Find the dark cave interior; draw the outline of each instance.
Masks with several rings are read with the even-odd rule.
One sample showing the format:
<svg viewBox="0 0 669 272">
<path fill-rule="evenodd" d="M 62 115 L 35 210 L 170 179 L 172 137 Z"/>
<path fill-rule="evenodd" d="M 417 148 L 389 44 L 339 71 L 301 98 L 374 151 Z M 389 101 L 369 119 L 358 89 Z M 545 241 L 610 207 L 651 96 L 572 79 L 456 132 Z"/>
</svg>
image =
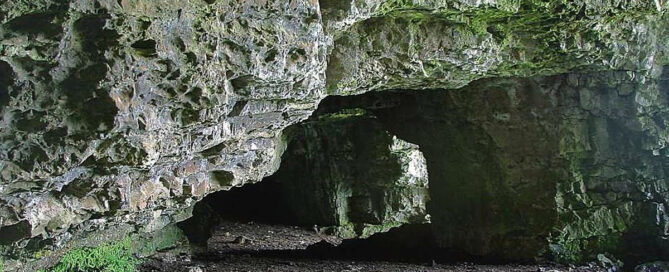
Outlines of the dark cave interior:
<svg viewBox="0 0 669 272">
<path fill-rule="evenodd" d="M 312 117 L 302 123 L 286 129 L 287 148 L 278 171 L 260 182 L 211 194 L 195 206 L 194 217 L 179 224 L 193 244 L 206 245 L 216 226 L 225 220 L 294 226 L 340 236 L 337 225 L 353 224 L 353 234 L 336 247 L 326 243 L 318 243 L 301 250 L 271 250 L 258 253 L 276 256 L 388 260 L 416 262 L 429 262 L 435 260 L 442 262 L 471 261 L 483 263 L 525 262 L 497 254 L 495 245 L 487 245 L 480 253 L 459 242 L 476 243 L 476 239 L 451 241 L 452 237 L 434 237 L 435 230 L 457 232 L 456 236 L 472 237 L 507 221 L 523 228 L 533 228 L 536 223 L 518 222 L 518 218 L 508 214 L 493 219 L 485 212 L 490 209 L 500 209 L 500 203 L 509 202 L 509 195 L 503 195 L 504 188 L 493 188 L 500 173 L 495 167 L 494 146 L 481 128 L 467 120 L 460 110 L 450 104 L 453 99 L 443 90 L 417 92 L 396 91 L 345 97 L 327 97 Z M 402 168 L 394 158 L 395 154 L 386 150 L 397 137 L 418 145 L 425 156 L 429 185 L 422 188 L 387 183 L 378 179 L 395 180 L 402 176 Z M 397 223 L 390 228 L 368 234 L 365 230 L 365 226 L 378 226 L 389 223 L 389 214 L 408 206 L 415 207 L 420 205 L 403 202 L 407 196 L 423 198 L 423 213 L 410 214 L 405 222 Z M 429 216 L 441 224 L 438 229 L 424 217 L 432 210 Z M 463 221 L 478 225 L 478 229 L 465 227 Z M 521 231 L 517 242 L 525 243 L 533 240 L 523 238 Z M 473 182 L 460 183 L 466 177 Z M 490 239 L 484 236 L 477 239 Z"/>
<path fill-rule="evenodd" d="M 599 237 L 562 241 L 554 232 L 578 206 L 581 196 L 569 191 L 570 173 L 563 170 L 578 162 L 587 170 L 594 161 L 586 157 L 604 153 L 585 154 L 583 159 L 566 157 L 561 152 L 564 138 L 557 133 L 575 125 L 559 119 L 570 111 L 575 98 L 566 89 L 557 95 L 545 92 L 546 82 L 561 82 L 564 76 L 534 79 L 494 79 L 477 81 L 461 90 L 384 91 L 352 96 L 331 96 L 321 102 L 317 111 L 308 119 L 283 131 L 287 146 L 278 171 L 261 182 L 212 194 L 199 203 L 194 212 L 195 216 L 180 226 L 212 226 L 216 223 L 188 223 L 217 218 L 295 226 L 345 238 L 343 243 L 336 247 L 324 244 L 316 244 L 301 250 L 273 250 L 262 253 L 300 256 L 388 260 L 496 263 L 541 263 L 569 258 L 571 242 L 594 259 L 603 251 L 616 254 L 626 263 L 635 264 L 650 260 L 656 256 L 634 252 L 662 252 L 661 248 L 645 230 L 644 222 L 638 222 L 618 238 Z M 628 143 L 634 132 L 610 119 L 607 126 L 616 131 L 615 142 Z M 600 118 L 588 111 L 574 117 L 585 126 L 597 126 Z M 592 189 L 587 197 L 597 199 L 608 192 Z M 623 144 L 615 151 L 623 155 L 632 150 Z M 424 167 L 424 176 L 416 175 L 416 164 Z M 190 239 L 204 245 L 209 236 Z M 189 231 L 185 233 L 212 234 L 210 230 Z M 562 201 L 573 201 L 573 208 Z M 557 201 L 556 195 L 567 199 Z"/>
</svg>

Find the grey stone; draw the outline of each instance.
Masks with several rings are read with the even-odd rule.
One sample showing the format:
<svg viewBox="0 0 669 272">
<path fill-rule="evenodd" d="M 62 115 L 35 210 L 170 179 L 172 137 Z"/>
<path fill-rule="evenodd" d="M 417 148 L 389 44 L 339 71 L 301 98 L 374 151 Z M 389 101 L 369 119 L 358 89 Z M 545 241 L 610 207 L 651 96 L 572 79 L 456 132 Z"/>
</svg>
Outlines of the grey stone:
<svg viewBox="0 0 669 272">
<path fill-rule="evenodd" d="M 500 78 L 496 100 L 472 97 L 479 107 L 466 107 L 467 97 L 452 100 L 463 112 L 448 112 L 468 126 L 464 131 L 444 127 L 442 134 L 463 141 L 463 173 L 443 172 L 472 182 L 460 189 L 473 193 L 489 193 L 496 200 L 477 207 L 473 201 L 433 197 L 434 203 L 456 202 L 464 211 L 483 208 L 464 221 L 479 226 L 485 217 L 495 222 L 473 234 L 454 237 L 465 227 L 444 223 L 447 216 L 463 216 L 453 206 L 431 216 L 444 245 L 458 245 L 466 239 L 485 242 L 483 247 L 466 249 L 481 254 L 500 252 L 516 243 L 497 238 L 520 233 L 530 241 L 518 257 L 535 256 L 550 239 L 554 251 L 566 256 L 569 262 L 588 258 L 631 230 L 666 251 L 667 217 L 666 147 L 668 142 L 666 89 L 668 85 L 669 39 L 667 1 L 555 1 L 385 0 L 344 1 L 322 0 L 185 1 L 175 0 L 14 0 L 0 3 L 0 251 L 10 272 L 22 267 L 44 268 L 54 263 L 59 255 L 93 233 L 110 233 L 94 240 L 117 239 L 125 235 L 153 233 L 190 217 L 192 206 L 208 194 L 259 181 L 278 170 L 285 147 L 283 130 L 308 118 L 326 96 L 389 90 L 459 89 L 448 94 L 482 95 L 488 78 Z M 430 191 L 454 194 L 445 183 L 437 186 L 430 176 Z M 430 169 L 432 155 L 420 145 Z M 534 139 L 537 144 L 526 145 L 521 139 Z M 464 162 L 491 162 L 494 167 Z M 570 72 L 568 76 L 537 78 Z M 427 138 L 438 146 L 442 138 Z M 531 197 L 541 197 L 535 208 Z M 49 256 L 35 259 L 37 251 Z M 438 107 L 428 114 L 440 116 Z M 549 218 L 537 222 L 530 218 Z"/>
</svg>

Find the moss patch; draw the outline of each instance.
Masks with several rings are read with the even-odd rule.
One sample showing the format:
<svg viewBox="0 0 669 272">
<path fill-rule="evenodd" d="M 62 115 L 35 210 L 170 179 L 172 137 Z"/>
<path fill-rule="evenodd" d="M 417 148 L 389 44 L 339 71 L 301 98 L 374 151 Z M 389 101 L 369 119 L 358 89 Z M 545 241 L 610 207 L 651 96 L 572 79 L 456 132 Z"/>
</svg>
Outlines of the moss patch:
<svg viewBox="0 0 669 272">
<path fill-rule="evenodd" d="M 627 21 L 645 21 L 654 14 L 654 10 L 641 7 L 626 9 L 616 9 L 600 14 L 588 14 L 584 12 L 583 7 L 557 3 L 547 4 L 540 1 L 523 1 L 495 7 L 484 7 L 462 10 L 445 7 L 434 8 L 421 6 L 410 0 L 392 0 L 384 3 L 377 10 L 374 16 L 379 17 L 399 18 L 411 21 L 414 25 L 436 20 L 442 20 L 454 25 L 460 25 L 482 38 L 490 35 L 501 45 L 500 49 L 510 51 L 512 55 L 517 55 L 522 61 L 515 63 L 511 62 L 497 68 L 499 75 L 508 76 L 528 71 L 554 70 L 555 68 L 575 63 L 584 58 L 593 60 L 604 59 L 613 52 L 607 52 L 605 43 L 612 38 L 608 32 L 602 30 L 604 26 L 614 26 Z"/>
<path fill-rule="evenodd" d="M 620 244 L 620 235 L 615 233 L 608 235 L 591 237 L 588 239 L 569 239 L 565 237 L 556 244 L 551 244 L 550 249 L 553 254 L 555 259 L 560 262 L 576 264 L 581 264 L 591 260 L 595 259 L 597 254 L 606 253 L 615 253 Z"/>
<path fill-rule="evenodd" d="M 47 271 L 55 272 L 84 271 L 97 271 L 118 272 L 135 271 L 135 266 L 141 263 L 140 258 L 154 254 L 158 251 L 177 247 L 185 243 L 186 239 L 182 231 L 175 225 L 169 225 L 157 231 L 147 235 L 132 235 L 120 240 L 106 243 L 96 247 L 83 247 L 74 249 L 66 253 L 61 259 L 59 263 Z"/>
<path fill-rule="evenodd" d="M 98 247 L 92 248 L 82 248 L 73 250 L 67 253 L 56 266 L 49 270 L 55 272 L 82 271 L 101 271 L 118 272 L 135 271 L 135 266 L 139 264 L 139 260 L 133 256 L 131 248 L 131 238 L 126 238 L 120 241 L 104 244 Z"/>
<path fill-rule="evenodd" d="M 157 231 L 146 237 L 134 238 L 131 248 L 131 252 L 138 254 L 140 257 L 149 256 L 159 251 L 176 247 L 185 243 L 186 239 L 182 230 L 175 225 L 169 225 Z"/>
<path fill-rule="evenodd" d="M 385 2 L 378 8 L 378 9 L 377 13 L 381 15 L 389 14 L 389 13 L 397 11 L 411 9 L 416 8 L 416 6 L 413 2 L 412 0 L 390 0 Z"/>
</svg>

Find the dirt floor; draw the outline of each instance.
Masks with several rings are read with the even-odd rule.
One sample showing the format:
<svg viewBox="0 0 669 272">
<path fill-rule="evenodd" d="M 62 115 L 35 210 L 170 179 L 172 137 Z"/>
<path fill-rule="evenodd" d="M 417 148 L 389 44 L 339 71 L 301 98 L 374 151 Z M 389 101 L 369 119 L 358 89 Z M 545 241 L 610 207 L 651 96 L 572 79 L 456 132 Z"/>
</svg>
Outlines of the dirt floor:
<svg viewBox="0 0 669 272">
<path fill-rule="evenodd" d="M 443 264 L 430 260 L 406 262 L 389 262 L 376 259 L 362 260 L 354 256 L 365 255 L 364 250 L 347 255 L 348 248 L 336 247 L 342 243 L 340 239 L 318 233 L 316 229 L 311 230 L 294 227 L 270 225 L 256 223 L 224 222 L 219 227 L 205 249 L 201 249 L 191 254 L 168 252 L 160 254 L 142 264 L 139 271 L 186 271 L 190 272 L 237 271 L 452 271 L 456 272 L 465 271 L 507 271 L 511 272 L 530 271 L 534 272 L 553 271 L 606 271 L 593 267 L 582 267 L 578 268 L 547 265 L 486 265 L 466 263 L 457 263 Z"/>
</svg>

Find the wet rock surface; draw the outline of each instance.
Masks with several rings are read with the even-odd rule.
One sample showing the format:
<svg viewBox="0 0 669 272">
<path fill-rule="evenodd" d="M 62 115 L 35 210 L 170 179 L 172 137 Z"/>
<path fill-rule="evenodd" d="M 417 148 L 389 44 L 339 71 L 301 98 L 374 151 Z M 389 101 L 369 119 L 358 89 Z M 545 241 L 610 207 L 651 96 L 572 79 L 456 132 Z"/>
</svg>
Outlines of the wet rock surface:
<svg viewBox="0 0 669 272">
<path fill-rule="evenodd" d="M 617 255 L 632 267 L 652 256 L 667 256 L 667 183 L 665 175 L 667 135 L 667 74 L 669 35 L 667 1 L 571 1 L 367 0 L 363 1 L 107 0 L 20 0 L 0 2 L 0 250 L 6 270 L 36 270 L 53 264 L 67 250 L 131 236 L 152 236 L 190 217 L 195 203 L 212 193 L 258 182 L 278 171 L 286 145 L 284 130 L 310 117 L 324 97 L 382 91 L 439 89 L 453 98 L 432 97 L 418 102 L 426 111 L 406 106 L 412 99 L 397 102 L 406 114 L 375 113 L 400 140 L 417 145 L 425 158 L 429 174 L 431 203 L 427 206 L 442 245 L 459 247 L 470 253 L 524 259 L 545 256 L 568 262 L 588 261 L 600 254 Z M 510 254 L 520 243 L 523 250 Z"/>
</svg>

